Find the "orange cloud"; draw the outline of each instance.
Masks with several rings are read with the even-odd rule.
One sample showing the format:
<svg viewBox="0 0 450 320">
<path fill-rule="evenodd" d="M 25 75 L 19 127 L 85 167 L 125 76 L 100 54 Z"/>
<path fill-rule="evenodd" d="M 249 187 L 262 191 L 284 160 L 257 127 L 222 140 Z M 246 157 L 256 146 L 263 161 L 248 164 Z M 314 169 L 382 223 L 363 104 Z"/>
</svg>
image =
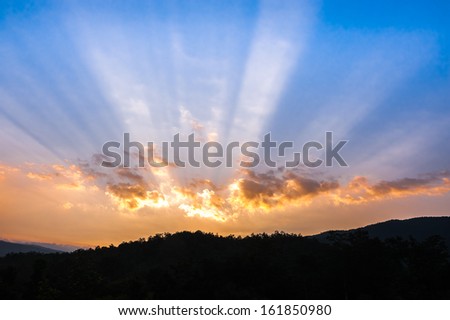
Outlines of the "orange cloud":
<svg viewBox="0 0 450 320">
<path fill-rule="evenodd" d="M 245 170 L 227 185 L 217 186 L 208 180 L 195 180 L 184 186 L 178 184 L 174 181 L 166 182 L 171 187 L 165 191 L 161 187 L 137 183 L 135 184 L 116 185 L 114 195 L 120 198 L 128 204 L 129 209 L 136 209 L 145 206 L 155 207 L 154 203 L 183 210 L 187 216 L 198 216 L 223 221 L 234 218 L 242 212 L 266 211 L 294 206 L 308 205 L 320 196 L 320 201 L 328 199 L 336 205 L 345 204 L 349 205 L 402 197 L 426 195 L 430 196 L 443 194 L 450 191 L 450 181 L 447 173 L 429 175 L 424 178 L 407 178 L 390 181 L 382 181 L 371 184 L 366 177 L 355 177 L 347 185 L 341 186 L 335 179 L 315 179 L 298 174 L 292 171 L 258 173 L 249 170 Z M 134 178 L 138 183 L 139 178 Z"/>
<path fill-rule="evenodd" d="M 314 201 L 328 201 L 335 205 L 352 205 L 376 201 L 405 197 L 442 195 L 450 191 L 450 174 L 445 172 L 423 175 L 418 178 L 405 178 L 389 181 L 370 182 L 366 177 L 356 176 L 347 185 L 341 185 L 335 178 L 320 179 L 292 170 L 273 170 L 262 173 L 249 170 L 236 171 L 237 176 L 226 184 L 218 185 L 207 179 L 195 179 L 182 183 L 172 175 L 173 167 L 157 168 L 103 168 L 86 162 L 76 165 L 72 164 L 47 166 L 30 165 L 21 169 L 4 166 L 0 167 L 0 176 L 19 170 L 28 178 L 42 183 L 50 181 L 56 189 L 80 191 L 97 190 L 107 195 L 120 210 L 138 210 L 144 208 L 170 208 L 184 212 L 187 217 L 199 217 L 222 221 L 236 219 L 240 214 L 250 212 L 266 212 L 276 209 L 309 205 Z"/>
<path fill-rule="evenodd" d="M 157 208 L 161 207 L 166 206 L 166 202 L 163 194 L 156 190 L 147 190 L 146 185 L 140 185 L 138 184 L 134 185 L 127 183 L 118 183 L 120 184 L 111 185 L 107 186 L 107 194 L 111 195 L 114 200 L 118 203 L 122 209 L 126 208 L 131 209 L 138 209 L 144 207 L 152 207 Z"/>
<path fill-rule="evenodd" d="M 175 175 L 180 172 L 171 167 L 159 168 L 102 168 L 90 163 L 71 164 L 67 163 L 59 166 L 31 164 L 16 166 L 0 166 L 0 200 L 2 207 L 0 214 L 0 234 L 18 239 L 35 239 L 40 241 L 101 243 L 107 244 L 159 232 L 202 229 L 225 234 L 234 233 L 269 232 L 277 229 L 310 234 L 333 228 L 345 228 L 372 223 L 381 219 L 416 216 L 426 212 L 446 214 L 450 197 L 445 195 L 436 199 L 430 197 L 447 194 L 450 190 L 450 174 L 445 172 L 422 175 L 417 177 L 378 181 L 359 176 L 347 183 L 331 178 L 324 178 L 315 172 L 314 176 L 302 171 L 279 170 L 264 172 L 256 172 L 248 170 L 235 172 L 235 177 L 219 184 L 207 179 L 187 179 L 183 182 Z M 359 204 L 366 204 L 362 213 Z"/>
<path fill-rule="evenodd" d="M 389 181 L 380 181 L 371 185 L 366 177 L 358 176 L 352 179 L 347 186 L 338 190 L 333 196 L 335 203 L 350 204 L 356 204 L 371 201 L 375 201 L 413 196 L 433 196 L 442 195 L 450 191 L 450 173 L 445 171 L 438 173 L 428 174 L 421 178 L 405 178 Z"/>
</svg>

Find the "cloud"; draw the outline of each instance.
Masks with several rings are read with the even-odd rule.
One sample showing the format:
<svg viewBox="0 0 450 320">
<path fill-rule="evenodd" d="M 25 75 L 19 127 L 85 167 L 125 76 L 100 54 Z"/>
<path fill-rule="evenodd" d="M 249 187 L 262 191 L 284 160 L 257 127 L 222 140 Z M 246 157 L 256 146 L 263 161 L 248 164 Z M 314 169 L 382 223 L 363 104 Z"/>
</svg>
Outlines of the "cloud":
<svg viewBox="0 0 450 320">
<path fill-rule="evenodd" d="M 127 209 L 131 210 L 145 208 L 143 207 L 152 208 L 157 208 L 168 207 L 169 205 L 165 198 L 163 194 L 157 190 L 147 190 L 144 186 L 138 185 L 132 185 L 124 183 L 120 183 L 115 185 L 111 185 L 106 188 L 107 190 L 106 194 L 111 195 L 112 199 L 118 204 L 120 209 Z"/>
<path fill-rule="evenodd" d="M 269 209 L 286 205 L 302 204 L 306 204 L 308 200 L 322 193 L 335 189 L 339 187 L 339 182 L 332 180 L 328 181 L 324 180 L 316 180 L 299 175 L 292 171 L 285 171 L 280 175 L 274 171 L 270 171 L 266 173 L 256 173 L 252 171 L 245 171 L 245 177 L 236 180 L 232 195 L 231 200 L 245 205 L 252 209 Z"/>
<path fill-rule="evenodd" d="M 19 171 L 19 169 L 14 167 L 0 164 L 0 181 L 5 180 L 7 176 Z"/>
<path fill-rule="evenodd" d="M 53 176 L 48 174 L 42 174 L 30 172 L 27 175 L 28 178 L 32 179 L 41 180 L 39 181 L 48 180 L 52 180 L 53 178 Z"/>
<path fill-rule="evenodd" d="M 314 203 L 327 203 L 331 206 L 356 205 L 364 203 L 408 197 L 444 195 L 450 191 L 450 173 L 447 171 L 424 174 L 418 177 L 409 177 L 393 180 L 370 181 L 365 176 L 356 176 L 345 184 L 332 177 L 321 178 L 317 172 L 314 177 L 306 171 L 282 169 L 259 172 L 245 169 L 235 172 L 235 177 L 222 184 L 217 184 L 208 179 L 176 179 L 171 173 L 173 167 L 157 168 L 103 168 L 90 162 L 83 162 L 79 164 L 39 165 L 29 164 L 20 168 L 4 166 L 0 166 L 0 175 L 4 180 L 7 175 L 18 174 L 39 184 L 48 183 L 53 189 L 77 192 L 93 190 L 103 192 L 120 211 L 132 211 L 148 208 L 154 209 L 165 208 L 182 213 L 188 217 L 199 217 L 223 222 L 238 219 L 242 214 L 255 213 L 269 213 L 290 208 L 310 206 Z M 67 199 L 61 199 L 61 206 L 68 210 Z"/>
<path fill-rule="evenodd" d="M 340 189 L 334 197 L 336 203 L 355 204 L 388 199 L 401 198 L 410 196 L 433 196 L 442 195 L 450 191 L 450 173 L 447 171 L 442 172 L 427 174 L 420 178 L 410 178 L 408 177 L 390 181 L 384 180 L 371 184 L 366 177 L 358 176 L 352 179 L 348 185 L 344 188 Z"/>
<path fill-rule="evenodd" d="M 207 229 L 223 234 L 235 233 L 268 232 L 279 229 L 308 234 L 323 231 L 328 228 L 349 228 L 391 218 L 418 216 L 430 212 L 444 214 L 449 202 L 450 176 L 449 172 L 438 172 L 391 180 L 373 180 L 363 176 L 354 177 L 348 183 L 339 179 L 324 176 L 316 171 L 289 170 L 285 169 L 263 172 L 244 170 L 235 172 L 235 176 L 224 183 L 206 179 L 178 179 L 172 174 L 173 168 L 158 169 L 156 174 L 149 168 L 101 168 L 88 161 L 81 164 L 68 163 L 55 165 L 26 164 L 19 166 L 0 166 L 0 189 L 2 208 L 0 215 L 0 233 L 18 238 L 37 237 L 54 241 L 89 241 L 93 244 L 108 244 L 113 239 L 118 243 L 122 240 L 164 231 Z"/>
<path fill-rule="evenodd" d="M 70 202 L 67 202 L 62 205 L 62 206 L 65 210 L 69 210 L 74 207 L 74 204 Z"/>
<path fill-rule="evenodd" d="M 117 168 L 115 171 L 118 177 L 125 179 L 132 182 L 142 184 L 144 183 L 144 179 L 135 169 L 129 168 Z"/>
<path fill-rule="evenodd" d="M 133 210 L 148 207 L 157 208 L 164 207 L 182 210 L 188 216 L 197 216 L 221 221 L 225 221 L 237 218 L 241 213 L 256 212 L 268 212 L 272 210 L 293 207 L 309 206 L 314 201 L 325 201 L 335 205 L 354 205 L 368 202 L 386 200 L 405 197 L 442 195 L 450 191 L 450 181 L 448 172 L 434 173 L 425 175 L 419 178 L 404 178 L 390 181 L 384 180 L 372 183 L 366 177 L 356 176 L 348 184 L 343 185 L 333 178 L 318 179 L 292 170 L 272 171 L 261 173 L 249 170 L 241 170 L 238 175 L 227 184 L 217 185 L 207 179 L 196 179 L 183 183 L 173 180 L 165 181 L 166 185 L 145 183 L 142 177 L 136 177 L 136 173 L 120 173 L 115 177 L 127 181 L 108 185 L 106 191 L 121 203 L 121 207 Z"/>
</svg>

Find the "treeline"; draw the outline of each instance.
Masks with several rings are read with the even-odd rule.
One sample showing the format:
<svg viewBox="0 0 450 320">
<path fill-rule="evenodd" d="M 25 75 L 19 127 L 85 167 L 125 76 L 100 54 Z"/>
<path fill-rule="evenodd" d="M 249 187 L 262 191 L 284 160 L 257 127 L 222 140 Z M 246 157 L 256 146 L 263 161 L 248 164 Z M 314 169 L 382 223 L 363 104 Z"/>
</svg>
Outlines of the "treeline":
<svg viewBox="0 0 450 320">
<path fill-rule="evenodd" d="M 241 238 L 232 236 L 224 237 L 198 231 L 159 235 L 120 245 L 58 254 L 11 254 L 0 259 L 0 299 L 7 299 L 432 299 L 450 299 L 450 267 L 448 251 L 444 241 L 438 236 L 419 242 L 412 239 L 375 239 L 362 232 L 335 235 L 325 243 L 312 238 L 278 232 L 271 234 L 258 234 Z"/>
</svg>

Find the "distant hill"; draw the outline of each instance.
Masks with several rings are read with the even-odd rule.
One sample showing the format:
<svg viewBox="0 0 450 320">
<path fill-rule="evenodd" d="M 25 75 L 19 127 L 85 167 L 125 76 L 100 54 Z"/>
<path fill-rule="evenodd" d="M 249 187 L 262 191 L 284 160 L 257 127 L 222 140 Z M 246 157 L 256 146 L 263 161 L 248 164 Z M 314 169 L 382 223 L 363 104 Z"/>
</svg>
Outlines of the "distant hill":
<svg viewBox="0 0 450 320">
<path fill-rule="evenodd" d="M 4 256 L 9 253 L 25 253 L 29 252 L 46 253 L 55 253 L 60 252 L 60 251 L 40 246 L 35 245 L 23 244 L 8 242 L 4 241 L 0 241 L 0 257 Z"/>
<path fill-rule="evenodd" d="M 90 247 L 88 246 L 83 246 L 85 247 L 79 246 L 67 245 L 61 244 L 42 242 L 16 242 L 20 244 L 33 245 L 50 249 L 52 249 L 59 252 L 71 252 L 75 251 L 79 249 L 87 249 Z"/>
<path fill-rule="evenodd" d="M 450 248 L 450 217 L 421 217 L 404 220 L 391 220 L 355 229 L 343 231 L 342 230 L 328 231 L 311 237 L 318 240 L 327 242 L 329 237 L 333 235 L 350 233 L 359 231 L 368 232 L 369 237 L 384 240 L 397 237 L 405 239 L 413 238 L 418 241 L 423 241 L 431 236 L 438 235 L 444 239 Z"/>
</svg>

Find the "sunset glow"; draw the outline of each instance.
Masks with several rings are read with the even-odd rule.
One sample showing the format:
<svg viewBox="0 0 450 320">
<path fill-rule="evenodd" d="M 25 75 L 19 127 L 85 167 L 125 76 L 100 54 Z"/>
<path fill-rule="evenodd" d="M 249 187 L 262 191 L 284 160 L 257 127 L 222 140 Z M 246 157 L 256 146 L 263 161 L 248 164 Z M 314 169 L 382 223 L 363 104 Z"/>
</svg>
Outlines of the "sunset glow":
<svg viewBox="0 0 450 320">
<path fill-rule="evenodd" d="M 81 247 L 114 244 L 159 233 L 188 230 L 240 235 L 279 230 L 310 235 L 330 229 L 347 229 L 390 219 L 450 215 L 450 24 L 442 10 L 427 4 L 412 6 L 410 11 L 397 19 L 370 20 L 372 12 L 358 11 L 345 3 L 298 1 L 164 2 L 71 2 L 52 1 L 23 7 L 19 4 L 1 7 L 0 77 L 0 239 L 77 245 Z M 201 142 L 216 141 L 224 145 L 231 142 L 261 141 L 267 132 L 278 142 L 290 141 L 299 146 L 308 141 L 323 141 L 326 132 L 333 132 L 335 139 L 349 141 L 341 151 L 349 165 L 286 168 L 280 161 L 274 169 L 264 165 L 246 169 L 238 165 L 247 158 L 234 153 L 231 167 L 178 167 L 171 158 L 167 166 L 102 167 L 102 145 L 109 141 L 122 141 L 124 132 L 143 144 L 148 152 L 147 142 L 153 142 L 155 161 L 162 162 L 162 142 L 171 140 L 177 133 L 184 140 L 194 132 Z M 377 10 L 389 10 L 391 3 L 382 1 Z M 325 150 L 318 150 L 310 157 L 322 157 Z M 130 153 L 134 163 L 140 159 L 137 153 Z M 292 159 L 294 150 L 287 149 L 287 158 Z"/>
</svg>

